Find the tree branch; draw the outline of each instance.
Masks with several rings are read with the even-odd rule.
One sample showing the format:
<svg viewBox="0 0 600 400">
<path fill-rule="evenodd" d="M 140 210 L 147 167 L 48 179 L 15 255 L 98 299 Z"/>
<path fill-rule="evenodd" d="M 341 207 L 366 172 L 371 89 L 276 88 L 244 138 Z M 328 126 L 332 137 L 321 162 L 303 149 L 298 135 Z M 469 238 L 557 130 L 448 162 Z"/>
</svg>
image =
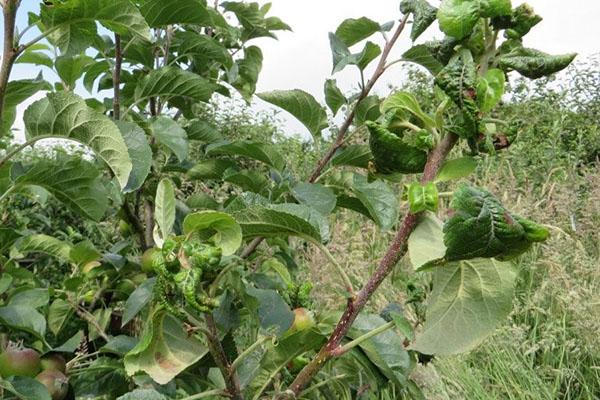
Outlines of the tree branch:
<svg viewBox="0 0 600 400">
<path fill-rule="evenodd" d="M 377 269 L 357 295 L 354 300 L 349 300 L 345 311 L 327 342 L 311 362 L 303 369 L 290 386 L 290 389 L 297 397 L 328 360 L 334 357 L 339 348 L 341 342 L 357 317 L 373 294 L 393 269 L 397 262 L 407 251 L 407 242 L 410 235 L 417 225 L 419 220 L 419 214 L 409 214 L 405 216 L 397 233 L 381 261 Z M 422 183 L 430 182 L 435 178 L 447 156 L 458 140 L 457 136 L 450 133 L 444 137 L 434 150 L 430 153 L 421 179 Z"/>
<path fill-rule="evenodd" d="M 211 314 L 205 314 L 205 320 L 208 330 L 208 334 L 206 335 L 209 349 L 212 356 L 224 379 L 229 397 L 235 400 L 243 400 L 239 379 L 235 370 L 229 361 L 220 341 L 217 327 L 213 317 Z"/>
<path fill-rule="evenodd" d="M 310 183 L 314 183 L 321 175 L 325 167 L 329 162 L 339 148 L 343 145 L 344 139 L 348 131 L 354 120 L 358 104 L 368 96 L 376 83 L 386 70 L 386 66 L 387 60 L 391 51 L 399 38 L 405 27 L 408 19 L 408 14 L 402 20 L 391 38 L 386 43 L 381 56 L 374 72 L 372 76 L 367 83 L 362 89 L 360 94 L 354 106 L 347 116 L 339 130 L 335 140 L 323 158 L 319 160 L 308 181 Z M 241 257 L 245 258 L 252 254 L 265 238 L 259 237 L 253 240 L 241 253 Z"/>
<path fill-rule="evenodd" d="M 3 4 L 4 39 L 2 62 L 0 66 L 0 121 L 2 121 L 8 83 L 11 71 L 18 54 L 18 50 L 15 45 L 15 32 L 16 16 L 19 4 L 19 0 L 6 0 Z"/>
<path fill-rule="evenodd" d="M 116 120 L 120 120 L 120 89 L 121 79 L 122 61 L 122 57 L 121 38 L 119 34 L 115 34 L 115 64 L 113 72 L 113 89 L 114 93 L 113 104 L 113 118 Z"/>
<path fill-rule="evenodd" d="M 401 20 L 399 25 L 391 38 L 387 41 L 375 70 L 372 76 L 367 83 L 362 89 L 360 94 L 353 108 L 347 116 L 340 129 L 333 144 L 321 160 L 317 164 L 308 181 L 309 183 L 313 183 L 318 179 L 326 165 L 327 165 L 335 153 L 342 145 L 348 130 L 352 124 L 355 116 L 356 110 L 361 101 L 369 95 L 376 83 L 386 70 L 386 66 L 387 60 L 391 51 L 399 38 L 405 27 L 408 19 L 408 15 Z"/>
<path fill-rule="evenodd" d="M 154 220 L 154 212 L 151 202 L 145 199 L 144 204 L 145 228 L 145 242 L 146 248 L 153 247 L 155 243 L 153 238 Z"/>
</svg>

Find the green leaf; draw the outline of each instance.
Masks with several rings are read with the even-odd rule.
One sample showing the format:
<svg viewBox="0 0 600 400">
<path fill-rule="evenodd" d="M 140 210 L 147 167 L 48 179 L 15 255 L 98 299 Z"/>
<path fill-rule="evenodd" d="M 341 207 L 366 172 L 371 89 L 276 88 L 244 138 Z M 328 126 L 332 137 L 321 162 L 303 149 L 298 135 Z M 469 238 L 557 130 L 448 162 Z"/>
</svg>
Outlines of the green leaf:
<svg viewBox="0 0 600 400">
<path fill-rule="evenodd" d="M 49 294 L 48 289 L 44 288 L 34 288 L 15 292 L 10 298 L 7 305 L 16 306 L 28 306 L 34 308 L 38 308 L 46 306 L 49 302 Z"/>
<path fill-rule="evenodd" d="M 50 38 L 61 50 L 64 54 L 75 54 L 82 53 L 94 41 L 98 39 L 96 24 L 98 22 L 108 29 L 120 34 L 130 34 L 142 38 L 149 38 L 149 27 L 137 7 L 130 0 L 70 0 L 65 2 L 55 2 L 41 7 L 40 16 L 45 31 L 52 31 Z"/>
<path fill-rule="evenodd" d="M 189 145 L 186 131 L 175 121 L 173 119 L 163 116 L 159 116 L 151 124 L 153 136 L 156 138 L 157 142 L 165 146 L 174 153 L 180 162 L 187 160 L 189 149 Z"/>
<path fill-rule="evenodd" d="M 73 309 L 71 305 L 66 301 L 60 298 L 55 299 L 49 307 L 47 321 L 49 330 L 56 336 L 60 333 L 66 322 L 73 313 Z"/>
<path fill-rule="evenodd" d="M 257 95 L 261 99 L 283 109 L 291 114 L 303 124 L 315 138 L 320 136 L 322 130 L 328 125 L 326 112 L 321 105 L 317 102 L 313 96 L 308 93 L 298 89 L 293 90 L 265 92 Z"/>
<path fill-rule="evenodd" d="M 153 389 L 141 389 L 137 388 L 131 392 L 117 398 L 117 400 L 169 400 L 164 395 L 157 391 Z"/>
<path fill-rule="evenodd" d="M 398 214 L 399 206 L 397 198 L 395 194 L 392 190 L 385 182 L 378 180 L 369 183 L 366 177 L 355 173 L 351 190 L 369 212 L 369 215 L 382 230 L 389 230 L 395 225 L 398 219 Z"/>
<path fill-rule="evenodd" d="M 506 71 L 514 70 L 518 72 L 522 75 L 531 79 L 535 79 L 553 74 L 562 70 L 569 66 L 577 54 L 573 53 L 561 55 L 552 55 L 533 49 L 518 47 L 507 54 L 500 57 L 499 63 L 501 68 Z"/>
<path fill-rule="evenodd" d="M 144 130 L 134 123 L 119 121 L 115 121 L 120 130 L 128 150 L 129 156 L 132 162 L 132 170 L 127 184 L 123 191 L 127 193 L 133 192 L 139 189 L 143 184 L 151 169 L 153 153 L 146 136 Z"/>
<path fill-rule="evenodd" d="M 414 269 L 417 270 L 432 261 L 440 259 L 444 257 L 446 250 L 443 239 L 443 223 L 433 213 L 425 213 L 421 218 L 419 223 L 415 229 L 411 234 L 408 241 L 408 253 L 410 261 Z"/>
<path fill-rule="evenodd" d="M 303 204 L 287 203 L 281 203 L 279 204 L 273 204 L 269 206 L 272 209 L 294 215 L 310 223 L 314 228 L 318 230 L 322 242 L 329 242 L 330 231 L 329 224 L 325 216 L 314 208 Z"/>
<path fill-rule="evenodd" d="M 8 82 L 6 89 L 4 105 L 6 107 L 15 107 L 38 92 L 41 91 L 51 90 L 52 86 L 48 82 L 44 80 L 41 74 L 34 79 L 15 80 Z"/>
<path fill-rule="evenodd" d="M 83 331 L 79 331 L 76 333 L 64 343 L 61 345 L 52 349 L 52 352 L 65 353 L 74 353 L 80 346 L 84 340 L 84 336 Z"/>
<path fill-rule="evenodd" d="M 168 66 L 152 71 L 138 82 L 134 92 L 134 99 L 137 104 L 152 97 L 160 97 L 165 102 L 171 98 L 178 97 L 197 102 L 207 102 L 218 86 L 197 74 L 175 67 Z"/>
<path fill-rule="evenodd" d="M 52 400 L 50 394 L 45 386 L 37 380 L 29 377 L 19 376 L 14 376 L 5 380 L 0 377 L 0 387 L 13 394 L 19 399 L 24 400 Z"/>
<path fill-rule="evenodd" d="M 282 235 L 295 236 L 301 237 L 308 241 L 321 242 L 322 240 L 320 233 L 313 225 L 304 219 L 286 212 L 279 211 L 262 206 L 253 206 L 235 213 L 233 215 L 242 228 L 244 238 L 263 237 L 274 237 Z"/>
<path fill-rule="evenodd" d="M 463 178 L 468 176 L 476 170 L 477 166 L 477 162 L 474 158 L 470 157 L 464 157 L 456 159 L 450 160 L 445 162 L 441 168 L 435 180 L 437 182 L 446 182 Z"/>
<path fill-rule="evenodd" d="M 437 15 L 437 9 L 429 4 L 426 0 L 403 0 L 400 4 L 400 11 L 404 14 L 413 13 L 413 23 L 411 31 L 411 38 L 414 42 L 436 19 Z"/>
<path fill-rule="evenodd" d="M 121 359 L 103 357 L 99 357 L 94 360 L 85 368 L 77 374 L 70 375 L 70 384 L 73 389 L 75 399 L 102 399 L 100 398 L 114 399 L 130 390 L 131 381 L 127 377 L 123 367 L 123 363 Z"/>
<path fill-rule="evenodd" d="M 39 338 L 43 338 L 46 332 L 46 318 L 34 308 L 26 305 L 8 305 L 6 306 L 0 307 L 0 323 L 8 326 L 16 330 L 24 330 L 34 335 Z"/>
<path fill-rule="evenodd" d="M 398 91 L 389 96 L 381 105 L 381 111 L 383 115 L 390 111 L 394 111 L 398 110 L 407 111 L 419 119 L 426 128 L 434 128 L 436 124 L 433 118 L 426 114 L 421 108 L 415 97 L 411 93 L 400 91 Z"/>
<path fill-rule="evenodd" d="M 243 170 L 239 171 L 235 170 L 227 170 L 223 176 L 223 180 L 240 187 L 243 191 L 257 193 L 264 193 L 265 189 L 269 187 L 269 182 L 264 173 L 253 170 Z"/>
<path fill-rule="evenodd" d="M 505 321 L 512 308 L 512 301 L 517 273 L 513 265 L 490 259 L 476 259 L 448 264 L 433 270 L 433 291 L 428 297 L 426 320 L 423 332 L 418 333 L 413 349 L 426 354 L 450 355 L 464 352 L 473 348 L 491 334 L 498 325 Z"/>
<path fill-rule="evenodd" d="M 44 66 L 52 68 L 54 64 L 53 59 L 48 55 L 42 52 L 38 51 L 32 51 L 30 47 L 22 53 L 15 62 L 15 64 L 32 64 L 40 66 Z"/>
<path fill-rule="evenodd" d="M 17 232 L 11 228 L 0 227 L 0 254 L 2 253 L 14 243 L 21 235 Z M 0 189 L 0 193 L 2 192 Z"/>
<path fill-rule="evenodd" d="M 94 89 L 94 84 L 98 77 L 103 74 L 109 74 L 111 66 L 107 61 L 97 61 L 85 68 L 85 72 L 83 80 L 83 84 L 85 88 L 88 92 L 92 93 Z"/>
<path fill-rule="evenodd" d="M 341 107 L 345 104 L 347 104 L 347 99 L 338 87 L 335 80 L 331 79 L 327 79 L 325 83 L 324 90 L 326 103 L 332 112 L 334 116 L 335 116 Z"/>
<path fill-rule="evenodd" d="M 242 241 L 242 230 L 233 217 L 225 213 L 214 211 L 204 211 L 193 213 L 186 216 L 183 223 L 183 230 L 185 234 L 197 231 L 209 230 L 217 232 L 212 237 L 216 246 L 220 247 L 223 251 L 223 255 L 228 256 L 234 254 L 241 245 Z"/>
<path fill-rule="evenodd" d="M 120 356 L 124 356 L 128 352 L 132 350 L 137 344 L 139 342 L 138 338 L 125 335 L 118 335 L 120 336 L 113 337 L 103 346 L 100 349 L 100 351 L 106 353 L 111 353 Z"/>
<path fill-rule="evenodd" d="M 72 247 L 70 253 L 70 258 L 71 262 L 79 266 L 81 266 L 89 262 L 101 260 L 102 255 L 89 240 L 83 240 Z"/>
<path fill-rule="evenodd" d="M 233 66 L 233 61 L 232 57 L 226 48 L 219 41 L 208 35 L 203 35 L 188 31 L 179 31 L 175 33 L 174 40 L 176 47 L 179 56 L 186 55 L 192 59 L 198 68 L 207 68 L 212 66 L 211 64 L 216 62 L 229 69 Z"/>
<path fill-rule="evenodd" d="M 68 89 L 73 90 L 76 82 L 82 75 L 87 66 L 94 63 L 94 59 L 86 55 L 77 55 L 73 56 L 60 56 L 55 59 L 55 68 L 61 80 L 66 86 Z"/>
<path fill-rule="evenodd" d="M 103 217 L 108 206 L 108 202 L 106 190 L 100 179 L 100 173 L 93 164 L 80 158 L 75 157 L 66 159 L 48 160 L 39 160 L 27 169 L 15 179 L 15 185 L 21 188 L 32 186 L 42 187 L 73 211 L 85 217 L 98 221 Z"/>
<path fill-rule="evenodd" d="M 411 365 L 411 361 L 408 352 L 404 350 L 403 337 L 399 335 L 394 330 L 388 330 L 368 340 L 361 343 L 359 347 L 366 355 L 379 369 L 386 378 L 398 386 L 402 386 L 406 379 Z M 348 334 L 350 338 L 355 339 L 386 323 L 384 319 L 377 315 L 373 314 L 360 314 L 352 326 Z"/>
<path fill-rule="evenodd" d="M 506 16 L 510 16 L 512 12 L 511 0 L 479 0 L 481 9 L 481 16 L 485 18 L 490 18 Z"/>
<path fill-rule="evenodd" d="M 111 168 L 122 187 L 126 186 L 132 166 L 127 147 L 117 126 L 107 117 L 88 107 L 84 100 L 70 92 L 60 92 L 58 93 L 50 93 L 47 97 L 32 104 L 24 113 L 24 119 L 27 139 L 38 138 L 56 137 L 74 140 L 88 146 Z"/>
<path fill-rule="evenodd" d="M 438 11 L 437 17 L 439 21 L 440 28 L 444 33 L 457 39 L 462 39 L 468 36 L 472 31 L 479 20 L 480 14 L 479 0 L 443 0 Z"/>
<path fill-rule="evenodd" d="M 276 150 L 274 146 L 264 143 L 249 141 L 226 142 L 211 143 L 206 149 L 206 154 L 210 156 L 219 155 L 233 155 L 242 156 L 262 162 L 269 166 L 281 171 L 285 166 L 285 160 L 281 154 Z"/>
<path fill-rule="evenodd" d="M 505 89 L 505 80 L 504 71 L 497 69 L 489 69 L 483 77 L 480 78 L 477 88 L 477 101 L 479 109 L 483 112 L 490 112 L 500 101 Z"/>
<path fill-rule="evenodd" d="M 492 21 L 494 26 L 499 29 L 505 29 L 505 37 L 512 39 L 519 39 L 526 35 L 532 28 L 542 21 L 542 17 L 536 14 L 534 10 L 530 5 L 523 3 L 514 9 L 510 18 L 497 18 Z"/>
<path fill-rule="evenodd" d="M 417 182 L 413 182 L 408 189 L 408 198 L 410 207 L 410 211 L 413 215 L 427 210 L 429 211 L 436 212 L 438 207 L 439 200 L 438 191 L 436 185 L 432 182 L 422 185 Z"/>
<path fill-rule="evenodd" d="M 359 102 L 356 108 L 355 124 L 358 126 L 363 124 L 368 121 L 374 121 L 378 119 L 381 115 L 380 108 L 381 103 L 381 99 L 376 95 L 368 96 Z"/>
<path fill-rule="evenodd" d="M 343 21 L 336 30 L 335 35 L 348 47 L 349 47 L 369 37 L 375 33 L 381 30 L 381 28 L 379 24 L 365 17 L 357 19 L 350 18 Z"/>
<path fill-rule="evenodd" d="M 452 216 L 444 225 L 444 242 L 447 248 L 445 258 L 450 261 L 483 257 L 492 257 L 511 258 L 521 254 L 529 248 L 533 242 L 544 241 L 548 235 L 548 231 L 543 227 L 523 218 L 512 214 L 502 206 L 500 202 L 490 193 L 482 189 L 463 185 L 456 190 L 452 201 L 450 205 L 454 212 Z"/>
<path fill-rule="evenodd" d="M 260 365 L 256 370 L 255 375 L 250 376 L 246 379 L 249 383 L 249 389 L 252 389 L 253 396 L 252 400 L 258 400 L 263 392 L 271 385 L 273 380 L 277 373 L 287 366 L 293 359 L 309 351 L 318 349 L 326 342 L 326 337 L 314 330 L 307 329 L 297 332 L 278 341 L 276 345 L 270 345 L 260 361 Z"/>
<path fill-rule="evenodd" d="M 193 120 L 189 125 L 185 127 L 187 134 L 188 140 L 195 140 L 200 141 L 211 144 L 212 143 L 216 143 L 224 140 L 223 136 L 222 136 L 217 127 L 216 127 L 205 121 L 201 120 Z"/>
<path fill-rule="evenodd" d="M 332 190 L 320 184 L 303 183 L 299 183 L 292 188 L 292 193 L 297 200 L 301 203 L 312 207 L 324 215 L 329 215 L 334 210 L 336 203 L 336 197 Z"/>
<path fill-rule="evenodd" d="M 459 42 L 455 39 L 447 36 L 445 39 L 441 40 L 430 41 L 414 46 L 402 55 L 403 60 L 413 62 L 422 66 L 431 72 L 432 75 L 437 75 L 444 67 L 448 62 L 454 53 L 454 48 Z"/>
<path fill-rule="evenodd" d="M 190 169 L 187 173 L 188 178 L 194 180 L 221 179 L 223 178 L 224 174 L 228 169 L 236 167 L 236 163 L 231 160 L 225 159 L 209 159 L 200 162 Z"/>
<path fill-rule="evenodd" d="M 47 235 L 41 234 L 32 235 L 23 237 L 16 242 L 14 246 L 18 252 L 24 255 L 30 253 L 41 253 L 49 255 L 56 258 L 61 261 L 66 262 L 70 261 L 70 252 L 72 248 L 71 244 Z"/>
<path fill-rule="evenodd" d="M 207 9 L 206 2 L 202 0 L 171 0 L 167 2 L 160 0 L 144 0 L 139 3 L 141 3 L 140 10 L 150 27 L 160 27 L 175 24 L 190 24 L 203 25 L 210 21 L 210 17 Z"/>
<path fill-rule="evenodd" d="M 130 377 L 140 370 L 146 373 L 156 382 L 162 385 L 166 384 L 174 378 L 181 372 L 208 353 L 208 349 L 201 343 L 189 335 L 181 322 L 172 316 L 161 311 L 150 314 L 144 333 L 136 347 L 124 356 L 125 370 Z"/>
<path fill-rule="evenodd" d="M 159 230 L 160 236 L 164 241 L 172 232 L 175 221 L 176 212 L 175 195 L 175 190 L 173 184 L 170 179 L 164 178 L 159 182 L 156 193 L 155 204 L 155 220 Z"/>
<path fill-rule="evenodd" d="M 334 156 L 331 160 L 331 166 L 353 166 L 363 168 L 368 168 L 368 162 L 372 159 L 372 155 L 369 146 L 365 145 L 348 145 L 348 146 L 341 148 Z"/>
<path fill-rule="evenodd" d="M 132 320 L 151 300 L 156 278 L 150 278 L 144 282 L 133 291 L 127 300 L 125 304 L 122 320 L 122 326 L 124 326 Z"/>
<path fill-rule="evenodd" d="M 252 96 L 255 93 L 257 81 L 262 68 L 263 56 L 261 49 L 256 46 L 249 46 L 244 49 L 244 58 L 237 60 L 236 61 L 239 73 L 235 80 L 232 84 L 248 102 Z"/>
<path fill-rule="evenodd" d="M 285 333 L 292 325 L 294 321 L 294 314 L 290 308 L 276 290 L 267 290 L 254 288 L 254 286 L 246 285 L 246 293 L 250 296 L 256 299 L 258 303 L 257 312 L 261 327 L 265 329 L 277 328 L 275 334 L 279 337 Z"/>
</svg>

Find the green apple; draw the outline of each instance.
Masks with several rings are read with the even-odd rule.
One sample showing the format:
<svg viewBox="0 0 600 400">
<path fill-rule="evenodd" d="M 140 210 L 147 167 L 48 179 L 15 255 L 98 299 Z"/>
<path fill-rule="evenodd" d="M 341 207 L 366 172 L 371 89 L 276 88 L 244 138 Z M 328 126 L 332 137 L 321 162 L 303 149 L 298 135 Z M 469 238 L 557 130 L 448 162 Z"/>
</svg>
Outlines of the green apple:
<svg viewBox="0 0 600 400">
<path fill-rule="evenodd" d="M 42 357 L 41 362 L 41 366 L 42 370 L 53 370 L 58 371 L 64 373 L 66 372 L 66 361 L 62 355 L 55 353 L 51 353 L 53 354 L 48 354 Z"/>
<path fill-rule="evenodd" d="M 69 386 L 68 379 L 62 372 L 54 370 L 47 370 L 42 372 L 36 376 L 36 380 L 43 384 L 48 390 L 51 396 L 52 400 L 63 400 L 67 395 Z"/>
<path fill-rule="evenodd" d="M 0 355 L 0 374 L 2 377 L 19 376 L 35 377 L 40 372 L 41 368 L 40 356 L 38 352 L 32 349 L 24 348 L 10 349 L 10 348 Z"/>
</svg>

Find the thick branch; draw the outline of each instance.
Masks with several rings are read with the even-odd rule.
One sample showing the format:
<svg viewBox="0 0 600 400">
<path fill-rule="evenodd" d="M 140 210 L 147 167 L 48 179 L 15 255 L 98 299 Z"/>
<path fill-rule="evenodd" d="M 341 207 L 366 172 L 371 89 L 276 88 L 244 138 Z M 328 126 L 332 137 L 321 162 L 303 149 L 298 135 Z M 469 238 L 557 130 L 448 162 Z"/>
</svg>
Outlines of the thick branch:
<svg viewBox="0 0 600 400">
<path fill-rule="evenodd" d="M 219 334 L 216 324 L 212 315 L 206 313 L 205 319 L 208 330 L 207 338 L 208 346 L 212 356 L 224 379 L 229 397 L 235 400 L 243 400 L 239 379 L 235 370 L 230 363 L 219 339 Z"/>
<path fill-rule="evenodd" d="M 15 27 L 17 10 L 19 5 L 19 0 L 6 0 L 3 4 L 4 38 L 2 61 L 0 68 L 0 121 L 2 121 L 7 87 L 11 71 L 18 54 L 18 50 L 15 45 Z"/>
<path fill-rule="evenodd" d="M 290 386 L 290 390 L 297 396 L 301 392 L 328 360 L 334 357 L 341 342 L 357 317 L 373 294 L 393 269 L 396 264 L 407 251 L 407 242 L 410 235 L 417 225 L 419 220 L 419 215 L 413 214 L 407 214 L 404 218 L 400 227 L 393 241 L 386 252 L 377 269 L 366 284 L 357 295 L 354 300 L 349 300 L 345 311 L 327 342 L 312 361 L 303 369 Z M 435 178 L 445 159 L 459 138 L 453 134 L 448 134 L 430 154 L 421 179 L 422 184 L 431 181 Z"/>
<path fill-rule="evenodd" d="M 115 64 L 113 72 L 113 89 L 114 93 L 113 104 L 113 118 L 116 120 L 120 120 L 120 89 L 121 79 L 122 61 L 122 57 L 121 38 L 119 34 L 115 34 Z"/>
</svg>

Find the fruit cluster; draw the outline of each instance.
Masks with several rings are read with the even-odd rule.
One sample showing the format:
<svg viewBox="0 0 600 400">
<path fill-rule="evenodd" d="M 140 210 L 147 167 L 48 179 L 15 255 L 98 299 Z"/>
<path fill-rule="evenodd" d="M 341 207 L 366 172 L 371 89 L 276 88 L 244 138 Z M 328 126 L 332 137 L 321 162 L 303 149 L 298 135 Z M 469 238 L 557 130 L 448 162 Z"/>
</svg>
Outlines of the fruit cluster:
<svg viewBox="0 0 600 400">
<path fill-rule="evenodd" d="M 51 396 L 52 400 L 63 400 L 67 395 L 69 387 L 69 381 L 66 375 L 66 361 L 59 353 L 50 353 L 42 356 L 35 350 L 28 348 L 12 346 L 6 349 L 0 355 L 0 377 L 5 378 L 16 376 L 29 377 L 34 378 L 47 388 Z"/>
</svg>

